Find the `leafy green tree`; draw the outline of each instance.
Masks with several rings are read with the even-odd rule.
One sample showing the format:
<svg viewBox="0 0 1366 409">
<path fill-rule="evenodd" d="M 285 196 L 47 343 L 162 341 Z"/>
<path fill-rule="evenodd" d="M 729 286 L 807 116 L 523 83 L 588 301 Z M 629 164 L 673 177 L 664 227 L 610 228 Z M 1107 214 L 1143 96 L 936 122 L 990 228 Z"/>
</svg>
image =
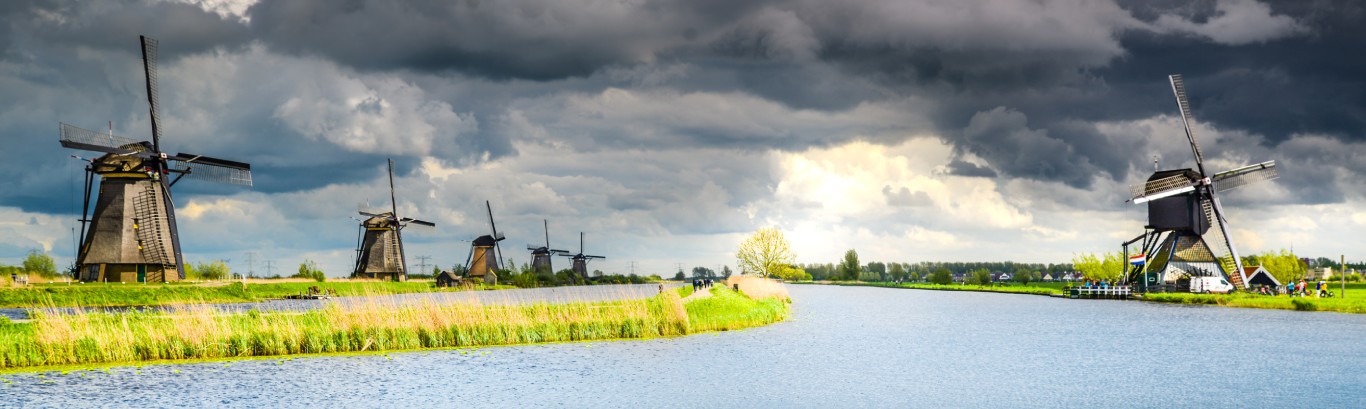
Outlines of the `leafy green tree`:
<svg viewBox="0 0 1366 409">
<path fill-rule="evenodd" d="M 33 274 L 38 274 L 47 277 L 53 277 L 57 275 L 57 271 L 53 259 L 45 253 L 37 250 L 31 250 L 27 255 L 22 264 L 24 271 Z"/>
<path fill-rule="evenodd" d="M 796 255 L 792 252 L 790 244 L 781 231 L 775 227 L 765 227 L 758 230 L 751 236 L 740 243 L 736 256 L 741 271 L 756 274 L 767 277 L 792 264 L 795 260 Z"/>
<path fill-rule="evenodd" d="M 1023 285 L 1027 285 L 1031 280 L 1035 280 L 1036 273 L 1024 268 L 1021 268 L 1016 270 L 1013 277 L 1015 280 Z"/>
<path fill-rule="evenodd" d="M 968 283 L 981 285 L 991 285 L 992 281 L 991 272 L 985 268 L 972 271 L 967 280 Z"/>
<path fill-rule="evenodd" d="M 303 278 L 312 279 L 318 282 L 324 282 L 326 278 L 325 274 L 319 269 L 314 261 L 307 259 L 302 263 L 300 265 L 298 271 L 295 275 L 291 276 L 293 278 Z"/>
<path fill-rule="evenodd" d="M 1308 272 L 1308 265 L 1296 255 L 1288 250 L 1283 249 L 1279 251 L 1269 251 L 1255 256 L 1256 261 L 1274 277 L 1283 284 L 1304 278 Z"/>
<path fill-rule="evenodd" d="M 722 276 L 726 278 L 728 278 L 732 275 L 732 271 L 730 267 L 728 266 L 723 266 L 722 272 Z"/>
<path fill-rule="evenodd" d="M 861 269 L 857 252 L 853 248 L 846 251 L 843 259 L 839 265 L 838 269 L 839 273 L 839 278 L 845 280 L 858 280 Z"/>
<path fill-rule="evenodd" d="M 893 263 L 890 265 L 890 269 L 889 273 L 893 279 L 898 280 L 902 280 L 906 278 L 907 274 L 905 269 L 901 263 Z"/>
<path fill-rule="evenodd" d="M 1086 253 L 1073 256 L 1073 264 L 1077 271 L 1081 272 L 1087 280 L 1106 281 L 1114 282 L 1122 276 L 1126 261 L 1120 253 L 1114 252 L 1107 252 L 1098 256 L 1094 254 Z"/>
<path fill-rule="evenodd" d="M 686 276 L 684 275 L 682 271 L 679 271 L 674 277 L 673 279 L 676 280 L 683 281 L 681 280 L 686 280 Z"/>
<path fill-rule="evenodd" d="M 216 260 L 207 263 L 203 262 L 191 266 L 187 264 L 187 269 L 186 273 L 187 277 L 195 277 L 205 280 L 221 280 L 229 277 L 230 269 L 224 261 L 220 260 Z"/>
<path fill-rule="evenodd" d="M 953 273 L 946 268 L 939 268 L 930 274 L 929 280 L 933 283 L 943 285 L 951 284 L 953 281 Z"/>
</svg>

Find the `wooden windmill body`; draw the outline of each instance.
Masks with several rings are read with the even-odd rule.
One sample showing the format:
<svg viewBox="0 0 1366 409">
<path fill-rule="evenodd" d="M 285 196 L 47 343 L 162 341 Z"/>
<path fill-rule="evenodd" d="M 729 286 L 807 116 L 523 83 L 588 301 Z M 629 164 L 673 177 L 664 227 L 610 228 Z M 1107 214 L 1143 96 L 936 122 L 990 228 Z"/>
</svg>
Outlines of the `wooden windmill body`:
<svg viewBox="0 0 1366 409">
<path fill-rule="evenodd" d="M 414 225 L 429 227 L 435 227 L 434 223 L 416 219 L 398 216 L 395 191 L 393 183 L 393 159 L 388 162 L 388 173 L 390 186 L 392 210 L 387 212 L 379 213 L 360 211 L 361 216 L 370 216 L 361 222 L 356 261 L 352 274 L 352 278 L 364 278 L 394 281 L 406 281 L 408 277 L 402 235 L 402 229 Z"/>
<path fill-rule="evenodd" d="M 493 217 L 490 203 L 486 201 L 491 233 L 487 235 L 479 236 L 471 242 L 471 249 L 466 261 L 467 276 L 471 278 L 478 278 L 489 284 L 496 284 L 497 276 L 496 272 L 500 269 L 501 250 L 498 243 L 505 239 L 504 235 L 498 232 Z"/>
<path fill-rule="evenodd" d="M 1251 284 L 1230 234 L 1229 224 L 1217 194 L 1237 187 L 1277 177 L 1277 169 L 1273 160 L 1210 175 L 1206 172 L 1201 151 L 1192 130 L 1192 117 L 1181 75 L 1171 75 L 1169 79 L 1179 107 L 1188 141 L 1194 155 L 1196 168 L 1155 171 L 1145 183 L 1132 186 L 1133 204 L 1148 204 L 1148 220 L 1144 234 L 1124 244 L 1127 253 L 1128 245 L 1141 241 L 1141 262 L 1134 263 L 1126 274 L 1130 282 L 1143 288 L 1166 288 L 1185 291 L 1187 282 L 1204 277 L 1222 278 L 1238 289 L 1247 289 Z"/>
<path fill-rule="evenodd" d="M 85 207 L 82 213 L 81 242 L 76 261 L 76 279 L 87 282 L 165 282 L 185 279 L 183 260 L 170 188 L 183 177 L 251 187 L 252 182 L 249 164 L 184 153 L 169 154 L 161 150 L 161 134 L 156 74 L 157 40 L 141 36 L 141 42 L 152 131 L 151 141 L 138 141 L 108 133 L 97 132 L 66 124 L 60 124 L 60 144 L 66 148 L 104 153 L 100 157 L 88 160 L 85 182 Z M 100 181 L 98 191 L 91 191 L 97 176 Z M 95 193 L 93 214 L 90 210 L 91 193 Z"/>
</svg>

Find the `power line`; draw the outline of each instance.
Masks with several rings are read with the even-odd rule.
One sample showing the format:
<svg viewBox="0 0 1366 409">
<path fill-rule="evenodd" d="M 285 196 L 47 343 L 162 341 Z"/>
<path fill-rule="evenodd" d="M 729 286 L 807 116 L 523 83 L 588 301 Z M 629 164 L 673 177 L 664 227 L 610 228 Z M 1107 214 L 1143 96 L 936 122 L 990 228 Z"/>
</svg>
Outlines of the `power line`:
<svg viewBox="0 0 1366 409">
<path fill-rule="evenodd" d="M 424 255 L 415 257 L 419 260 L 418 267 L 419 265 L 419 274 L 425 274 L 426 268 L 429 264 L 426 262 L 432 257 Z"/>
<path fill-rule="evenodd" d="M 267 275 L 269 276 L 273 275 L 272 273 L 274 262 L 273 260 L 266 260 L 265 262 L 267 270 Z"/>
</svg>

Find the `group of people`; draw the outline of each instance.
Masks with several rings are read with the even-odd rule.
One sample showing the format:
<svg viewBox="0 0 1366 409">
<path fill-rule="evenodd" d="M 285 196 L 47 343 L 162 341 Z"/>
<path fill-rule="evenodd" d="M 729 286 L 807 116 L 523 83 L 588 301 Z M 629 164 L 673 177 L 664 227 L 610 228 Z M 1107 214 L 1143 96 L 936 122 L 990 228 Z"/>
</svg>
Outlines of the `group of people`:
<svg viewBox="0 0 1366 409">
<path fill-rule="evenodd" d="M 1329 291 L 1329 287 L 1326 281 L 1321 280 L 1316 283 L 1314 288 L 1311 293 L 1308 287 L 1306 280 L 1302 279 L 1297 282 L 1291 282 L 1286 285 L 1286 293 L 1293 297 L 1296 296 L 1306 297 L 1311 296 L 1324 298 L 1329 297 L 1333 297 L 1333 293 Z"/>
<path fill-rule="evenodd" d="M 702 289 L 709 288 L 714 284 L 714 280 L 707 278 L 709 279 L 693 279 L 692 284 L 695 291 Z"/>
</svg>

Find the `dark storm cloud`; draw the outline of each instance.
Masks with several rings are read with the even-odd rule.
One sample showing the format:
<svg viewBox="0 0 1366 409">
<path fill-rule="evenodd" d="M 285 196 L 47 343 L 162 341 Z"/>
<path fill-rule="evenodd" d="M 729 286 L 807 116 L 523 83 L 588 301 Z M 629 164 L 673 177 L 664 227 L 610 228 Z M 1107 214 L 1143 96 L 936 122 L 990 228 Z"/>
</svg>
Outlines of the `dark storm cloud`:
<svg viewBox="0 0 1366 409">
<path fill-rule="evenodd" d="M 0 6 L 0 16 L 9 38 L 1 47 L 12 47 L 21 44 L 31 51 L 38 52 L 34 49 L 58 46 L 82 46 L 137 53 L 138 35 L 144 35 L 164 41 L 160 49 L 164 59 L 186 53 L 196 52 L 215 47 L 240 45 L 249 39 L 250 34 L 245 25 L 189 4 L 124 0 L 93 2 L 58 0 L 15 0 Z"/>
<path fill-rule="evenodd" d="M 721 24 L 755 6 L 755 2 L 704 1 L 653 1 L 640 4 L 621 4 L 613 2 L 578 3 L 555 1 L 419 1 L 349 0 L 340 2 L 329 0 L 281 1 L 265 0 L 249 9 L 253 30 L 274 47 L 298 54 L 318 54 L 353 66 L 379 69 L 410 68 L 425 70 L 459 70 L 494 78 L 519 78 L 545 80 L 588 75 L 607 65 L 651 63 L 664 51 L 694 42 L 705 24 Z"/>
</svg>

